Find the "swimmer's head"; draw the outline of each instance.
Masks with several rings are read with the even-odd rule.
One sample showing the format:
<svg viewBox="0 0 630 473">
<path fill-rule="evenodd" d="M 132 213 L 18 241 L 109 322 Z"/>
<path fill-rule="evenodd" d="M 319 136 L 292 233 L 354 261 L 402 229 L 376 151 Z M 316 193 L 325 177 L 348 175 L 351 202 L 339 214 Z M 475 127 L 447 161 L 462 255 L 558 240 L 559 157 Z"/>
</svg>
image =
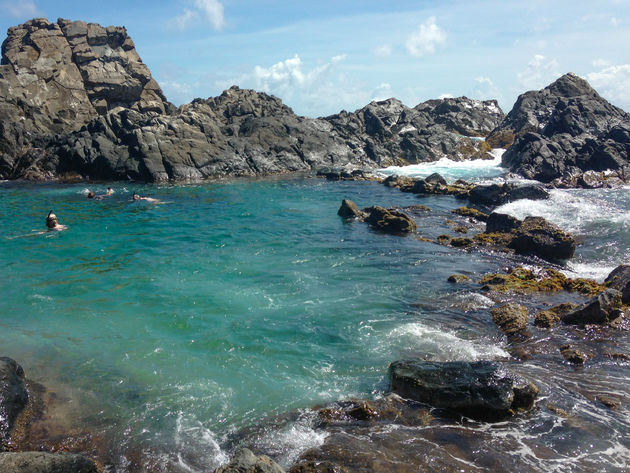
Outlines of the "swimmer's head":
<svg viewBox="0 0 630 473">
<path fill-rule="evenodd" d="M 46 226 L 49 228 L 54 228 L 58 225 L 58 220 L 55 214 L 50 211 L 46 219 Z"/>
<path fill-rule="evenodd" d="M 108 187 L 107 190 L 107 195 L 109 195 L 113 194 L 114 191 L 113 190 L 111 187 Z"/>
<path fill-rule="evenodd" d="M 140 196 L 137 194 L 133 194 L 133 200 L 140 200 Z"/>
<path fill-rule="evenodd" d="M 87 196 L 89 199 L 93 199 L 95 196 L 95 192 L 91 191 L 87 194 Z"/>
</svg>

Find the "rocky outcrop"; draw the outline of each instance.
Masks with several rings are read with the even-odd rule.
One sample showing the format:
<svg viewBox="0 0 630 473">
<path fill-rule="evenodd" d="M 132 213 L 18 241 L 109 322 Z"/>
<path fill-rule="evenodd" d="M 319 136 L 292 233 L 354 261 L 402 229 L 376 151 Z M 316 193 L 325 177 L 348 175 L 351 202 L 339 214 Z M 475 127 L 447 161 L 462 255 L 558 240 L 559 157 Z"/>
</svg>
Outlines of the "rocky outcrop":
<svg viewBox="0 0 630 473">
<path fill-rule="evenodd" d="M 576 309 L 565 314 L 560 318 L 564 323 L 573 325 L 602 324 L 609 324 L 613 323 L 624 316 L 622 308 L 622 293 L 616 289 L 610 288 L 589 301 L 580 306 Z"/>
<path fill-rule="evenodd" d="M 349 199 L 344 199 L 337 213 L 343 218 L 348 219 L 354 218 L 365 222 L 375 229 L 387 233 L 402 235 L 415 231 L 417 229 L 417 225 L 414 219 L 402 211 L 392 208 L 386 208 L 378 206 L 374 206 L 359 210 L 355 203 Z M 423 207 L 417 210 L 427 211 L 431 209 Z"/>
<path fill-rule="evenodd" d="M 0 470 L 4 473 L 98 473 L 96 465 L 91 461 L 80 455 L 74 454 L 54 454 L 42 452 L 22 452 L 18 453 L 0 453 Z"/>
<path fill-rule="evenodd" d="M 402 360 L 390 364 L 391 391 L 404 397 L 436 407 L 448 409 L 478 420 L 498 420 L 510 416 L 519 410 L 531 408 L 538 393 L 538 389 L 535 385 L 505 371 L 498 363 L 486 361 L 472 362 L 435 362 Z"/>
<path fill-rule="evenodd" d="M 347 219 L 357 218 L 358 219 L 363 219 L 367 217 L 367 214 L 359 209 L 353 201 L 346 199 L 344 199 L 337 213 L 340 217 Z"/>
<path fill-rule="evenodd" d="M 509 245 L 516 253 L 526 255 L 535 255 L 550 261 L 570 259 L 575 252 L 576 247 L 576 243 L 573 237 L 553 224 L 540 217 L 526 217 L 519 227 L 512 231 L 513 237 Z"/>
<path fill-rule="evenodd" d="M 4 445 L 9 439 L 10 432 L 18 415 L 26 405 L 28 401 L 28 394 L 24 382 L 24 372 L 21 366 L 11 358 L 5 357 L 0 357 L 0 452 Z"/>
<path fill-rule="evenodd" d="M 570 72 L 540 91 L 531 91 L 521 95 L 512 109 L 503 121 L 488 137 L 489 143 L 509 146 L 502 158 L 505 167 L 526 177 L 546 182 L 569 175 L 579 175 L 586 171 L 620 170 L 630 165 L 630 115 L 603 99 L 585 80 Z"/>
<path fill-rule="evenodd" d="M 622 293 L 622 300 L 623 304 L 630 305 L 630 264 L 622 264 L 615 268 L 606 278 L 605 283 L 608 287 L 618 290 Z"/>
<path fill-rule="evenodd" d="M 246 448 L 243 448 L 236 451 L 230 462 L 226 465 L 215 470 L 215 473 L 284 473 L 284 471 L 281 467 L 268 457 L 264 455 L 257 456 L 250 450 Z"/>
<path fill-rule="evenodd" d="M 549 198 L 549 192 L 539 185 L 518 185 L 511 183 L 503 184 L 479 185 L 471 189 L 468 196 L 470 203 L 489 206 L 498 206 L 510 202 L 523 199 L 536 200 L 544 200 Z"/>
<path fill-rule="evenodd" d="M 370 168 L 434 160 L 446 156 L 456 160 L 484 155 L 488 149 L 484 142 L 464 135 L 485 135 L 501 121 L 503 114 L 494 101 L 481 102 L 464 98 L 431 101 L 412 109 L 393 99 L 372 103 L 354 113 L 345 112 L 320 119 L 298 117 L 276 97 L 234 87 L 215 98 L 196 100 L 177 109 L 168 102 L 136 51 L 133 42 L 124 28 L 61 19 L 54 23 L 44 19 L 36 19 L 10 29 L 3 46 L 0 73 L 0 179 L 51 179 L 68 173 L 96 179 L 133 179 L 149 181 L 172 179 L 194 180 L 226 176 L 246 176 L 329 168 Z M 355 173 L 340 171 L 337 178 L 356 178 Z"/>
<path fill-rule="evenodd" d="M 492 318 L 495 324 L 500 327 L 503 332 L 510 337 L 524 332 L 527 326 L 527 311 L 525 307 L 519 304 L 513 303 L 509 303 L 499 307 L 491 309 Z"/>
</svg>

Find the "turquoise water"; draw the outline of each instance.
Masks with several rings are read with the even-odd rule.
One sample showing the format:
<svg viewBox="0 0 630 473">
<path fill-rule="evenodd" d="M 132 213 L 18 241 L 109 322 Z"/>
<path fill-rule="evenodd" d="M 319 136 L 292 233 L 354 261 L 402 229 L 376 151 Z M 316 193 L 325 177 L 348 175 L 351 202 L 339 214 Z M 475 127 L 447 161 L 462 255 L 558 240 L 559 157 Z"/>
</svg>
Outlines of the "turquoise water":
<svg viewBox="0 0 630 473">
<path fill-rule="evenodd" d="M 226 461 L 224 444 L 235 431 L 270 416 L 352 396 L 369 397 L 383 390 L 388 363 L 408 355 L 440 359 L 500 359 L 508 357 L 503 339 L 483 311 L 494 303 L 480 295 L 456 292 L 446 279 L 453 271 L 477 275 L 505 266 L 505 257 L 462 252 L 418 240 L 376 233 L 360 222 L 344 222 L 336 214 L 342 198 L 350 198 L 360 205 L 417 205 L 419 198 L 372 182 L 329 182 L 305 177 L 276 180 L 238 181 L 200 185 L 153 186 L 113 183 L 115 195 L 99 201 L 85 199 L 85 185 L 33 185 L 4 183 L 0 189 L 0 217 L 6 226 L 0 242 L 0 338 L 2 354 L 19 360 L 30 378 L 64 391 L 72 399 L 71 420 L 93 426 L 118 443 L 120 455 L 133 446 L 149 447 L 185 470 L 203 462 L 188 457 L 191 449 L 210 466 Z M 433 237 L 445 232 L 444 221 L 461 202 L 448 196 L 420 200 L 434 211 L 417 217 L 421 234 Z M 68 230 L 37 235 L 50 208 Z M 288 458 L 324 439 L 307 430 L 302 441 L 288 447 Z M 133 192 L 159 198 L 162 203 L 130 202 Z M 596 264 L 596 256 L 585 253 L 580 261 L 585 265 Z M 101 194 L 107 185 L 92 186 Z"/>
</svg>

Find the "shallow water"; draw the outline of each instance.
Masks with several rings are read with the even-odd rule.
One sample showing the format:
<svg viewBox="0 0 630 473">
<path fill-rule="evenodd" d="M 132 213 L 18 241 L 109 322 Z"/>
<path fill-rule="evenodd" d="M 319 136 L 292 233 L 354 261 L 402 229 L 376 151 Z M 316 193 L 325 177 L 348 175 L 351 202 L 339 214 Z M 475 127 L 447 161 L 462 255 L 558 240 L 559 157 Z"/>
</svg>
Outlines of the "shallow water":
<svg viewBox="0 0 630 473">
<path fill-rule="evenodd" d="M 450 232 L 444 222 L 462 202 L 450 197 L 419 198 L 372 182 L 332 182 L 300 177 L 252 181 L 241 180 L 201 185 L 153 186 L 113 183 L 115 195 L 99 201 L 85 199 L 85 185 L 54 185 L 0 184 L 0 218 L 7 224 L 0 245 L 0 328 L 1 356 L 11 356 L 22 364 L 29 377 L 66 394 L 73 404 L 66 415 L 76 424 L 89 426 L 114 444 L 107 459 L 120 471 L 133 471 L 132 451 L 139 448 L 153 471 L 199 471 L 226 462 L 230 440 L 238 430 L 286 412 L 351 397 L 371 397 L 383 391 L 388 363 L 404 357 L 419 356 L 440 360 L 508 359 L 506 342 L 491 322 L 488 310 L 494 303 L 473 286 L 455 287 L 445 280 L 456 271 L 474 278 L 507 265 L 505 256 L 455 250 L 415 239 L 376 233 L 360 222 L 344 222 L 335 214 L 343 198 L 350 198 L 360 205 L 402 206 L 423 203 L 434 211 L 415 214 L 420 234 L 431 237 Z M 575 232 L 583 243 L 569 271 L 589 274 L 627 261 L 630 230 L 619 212 L 630 212 L 627 191 L 565 191 L 576 203 L 558 195 L 535 210 Z M 623 402 L 614 412 L 565 391 L 565 384 L 582 383 L 587 376 L 553 375 L 568 368 L 553 361 L 518 368 L 543 382 L 545 394 L 554 396 L 592 429 L 587 456 L 596 465 L 608 465 L 613 458 L 630 459 L 624 438 L 628 432 L 628 365 L 617 361 L 588 368 L 603 386 L 614 386 Z M 325 435 L 303 419 L 268 434 L 278 458 L 286 467 L 299 453 L 324 441 Z M 556 445 L 568 434 L 542 414 L 524 425 L 507 427 L 501 435 L 532 438 Z M 65 232 L 38 234 L 49 208 L 69 227 Z M 161 204 L 129 201 L 133 191 L 161 199 Z M 486 179 L 487 171 L 460 168 L 460 177 Z M 582 442 L 571 442 L 552 462 L 573 455 Z M 628 352 L 628 335 L 615 333 L 617 350 Z M 504 210 L 523 217 L 533 206 L 513 206 Z M 586 202 L 611 212 L 579 212 Z M 601 441 L 601 426 L 607 426 L 614 441 Z M 543 471 L 551 462 L 526 460 Z M 490 435 L 487 444 L 500 449 L 501 442 Z M 558 206 L 579 215 L 566 218 Z M 95 186 L 98 194 L 107 186 Z"/>
</svg>

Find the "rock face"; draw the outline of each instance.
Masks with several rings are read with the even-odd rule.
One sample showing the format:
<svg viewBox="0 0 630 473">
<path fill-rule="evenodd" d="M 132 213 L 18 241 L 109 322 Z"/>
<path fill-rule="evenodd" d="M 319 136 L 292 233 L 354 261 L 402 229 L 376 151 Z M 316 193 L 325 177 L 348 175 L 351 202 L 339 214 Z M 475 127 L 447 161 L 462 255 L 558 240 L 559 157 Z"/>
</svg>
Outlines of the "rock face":
<svg viewBox="0 0 630 473">
<path fill-rule="evenodd" d="M 523 185 L 519 186 L 509 183 L 504 184 L 478 185 L 471 189 L 468 197 L 471 203 L 489 206 L 496 206 L 517 200 L 523 199 L 536 200 L 544 200 L 549 198 L 550 194 L 541 185 Z"/>
<path fill-rule="evenodd" d="M 430 101 L 411 109 L 394 99 L 372 103 L 353 113 L 346 112 L 320 119 L 298 117 L 278 99 L 263 93 L 233 87 L 216 98 L 198 99 L 177 109 L 167 101 L 138 54 L 125 29 L 77 21 L 36 19 L 10 29 L 3 45 L 0 72 L 0 179 L 51 179 L 68 173 L 96 179 L 133 179 L 151 181 L 258 175 L 347 166 L 370 168 L 435 160 L 447 155 L 455 160 L 485 155 L 488 149 L 483 142 L 465 135 L 485 135 L 499 123 L 504 115 L 494 101 L 481 102 L 464 98 Z"/>
<path fill-rule="evenodd" d="M 607 285 L 611 288 L 616 289 L 622 292 L 622 302 L 627 305 L 630 305 L 630 264 L 622 264 L 613 270 L 606 278 L 605 283 Z"/>
<path fill-rule="evenodd" d="M 584 80 L 570 72 L 540 91 L 531 91 L 521 95 L 512 109 L 501 124 L 487 137 L 490 143 L 509 146 L 502 159 L 503 166 L 526 177 L 546 182 L 569 175 L 578 175 L 585 171 L 602 171 L 608 169 L 621 169 L 630 165 L 630 115 L 607 102 Z"/>
<path fill-rule="evenodd" d="M 250 449 L 244 448 L 237 450 L 230 462 L 226 465 L 215 470 L 215 473 L 284 473 L 283 469 L 267 456 L 263 455 L 256 457 Z"/>
<path fill-rule="evenodd" d="M 608 289 L 576 309 L 565 314 L 560 318 L 564 323 L 576 325 L 597 324 L 607 324 L 613 322 L 623 316 L 622 307 L 622 293 L 616 289 L 610 288 Z"/>
<path fill-rule="evenodd" d="M 531 408 L 539 390 L 531 383 L 505 372 L 498 363 L 486 361 L 472 362 L 433 362 L 404 360 L 391 363 L 390 368 L 391 390 L 401 396 L 439 408 L 445 408 L 481 420 L 496 420 L 504 418 L 521 409 Z"/>
<path fill-rule="evenodd" d="M 2 449 L 2 444 L 8 440 L 11 428 L 12 428 L 17 416 L 26 405 L 28 401 L 28 395 L 24 383 L 24 373 L 22 367 L 12 359 L 7 357 L 0 357 L 0 452 Z M 1 467 L 0 471 L 5 471 Z"/>
<path fill-rule="evenodd" d="M 40 452 L 21 452 L 19 453 L 0 453 L 0 470 L 4 473 L 97 473 L 96 465 L 91 461 L 80 455 L 72 454 L 55 454 Z"/>
</svg>

